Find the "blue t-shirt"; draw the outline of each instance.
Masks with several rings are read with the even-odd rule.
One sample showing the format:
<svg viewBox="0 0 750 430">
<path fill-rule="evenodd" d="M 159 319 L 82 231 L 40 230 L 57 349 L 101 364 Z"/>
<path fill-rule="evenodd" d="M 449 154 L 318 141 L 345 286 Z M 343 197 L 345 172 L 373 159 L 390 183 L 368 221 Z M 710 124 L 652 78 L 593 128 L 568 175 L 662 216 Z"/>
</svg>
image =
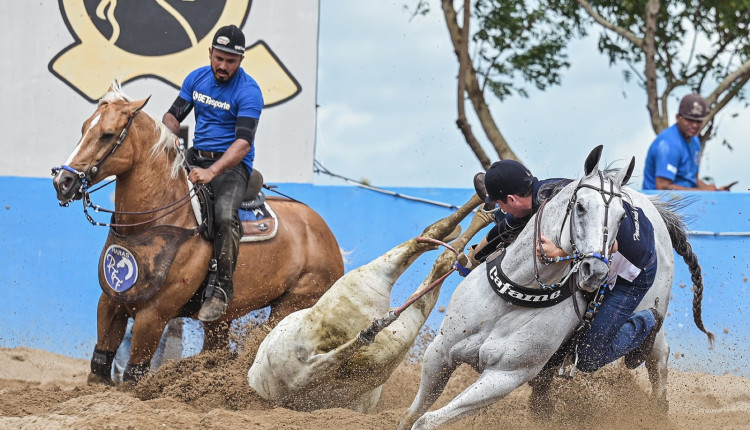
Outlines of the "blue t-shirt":
<svg viewBox="0 0 750 430">
<path fill-rule="evenodd" d="M 643 186 L 644 190 L 656 190 L 656 178 L 660 177 L 670 180 L 675 184 L 686 187 L 697 188 L 697 175 L 699 171 L 699 162 L 701 149 L 700 140 L 696 135 L 688 141 L 684 138 L 676 124 L 660 132 L 649 148 L 645 162 Z"/>
<path fill-rule="evenodd" d="M 193 105 L 195 112 L 196 125 L 194 135 L 193 146 L 197 149 L 205 151 L 225 152 L 236 139 L 235 129 L 238 116 L 259 119 L 264 103 L 261 91 L 256 81 L 240 67 L 230 81 L 220 83 L 216 81 L 209 64 L 190 73 L 184 81 L 180 91 L 179 96 Z M 242 161 L 252 174 L 255 149 L 254 142 L 250 142 L 252 146 L 249 152 Z"/>
</svg>

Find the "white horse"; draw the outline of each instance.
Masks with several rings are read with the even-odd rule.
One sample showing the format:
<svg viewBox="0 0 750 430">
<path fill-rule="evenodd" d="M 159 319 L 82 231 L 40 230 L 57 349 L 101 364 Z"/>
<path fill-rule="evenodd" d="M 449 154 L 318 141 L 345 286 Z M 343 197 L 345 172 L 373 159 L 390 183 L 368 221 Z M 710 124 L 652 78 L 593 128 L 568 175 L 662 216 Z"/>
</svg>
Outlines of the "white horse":
<svg viewBox="0 0 750 430">
<path fill-rule="evenodd" d="M 540 372 L 556 350 L 572 336 L 581 319 L 572 299 L 567 299 L 550 307 L 527 307 L 512 303 L 492 291 L 485 267 L 484 263 L 471 272 L 455 290 L 437 336 L 425 352 L 419 390 L 413 402 L 401 419 L 399 429 L 433 429 L 476 413 L 481 408 L 496 402 L 539 374 L 531 397 L 544 397 L 554 369 Z M 665 316 L 673 278 L 673 247 L 688 262 L 694 283 L 694 318 L 697 326 L 713 340 L 713 335 L 704 329 L 700 316 L 702 289 L 700 270 L 679 217 L 665 206 L 625 186 L 634 166 L 632 159 L 628 169 L 606 174 L 597 170 L 602 147 L 597 147 L 585 161 L 585 177 L 566 186 L 535 215 L 513 243 L 506 250 L 500 268 L 510 281 L 534 290 L 536 294 L 526 294 L 525 299 L 546 300 L 564 291 L 543 291 L 537 282 L 563 279 L 571 266 L 566 264 L 540 265 L 535 273 L 535 245 L 539 230 L 550 236 L 570 255 L 574 248 L 588 256 L 574 265 L 578 272 L 578 289 L 590 292 L 596 291 L 606 280 L 609 267 L 593 254 L 606 254 L 613 244 L 623 214 L 622 199 L 627 199 L 633 206 L 641 208 L 653 225 L 658 262 L 658 269 L 654 283 L 636 310 L 655 306 Z M 657 336 L 647 364 L 654 399 L 666 402 L 667 363 L 669 350 L 662 327 Z M 460 363 L 467 363 L 481 374 L 478 380 L 442 408 L 427 412 L 442 392 L 452 373 Z M 587 303 L 580 290 L 574 295 L 579 309 L 586 310 Z"/>
<path fill-rule="evenodd" d="M 413 299 L 434 284 L 433 288 L 400 313 L 397 320 L 393 311 L 389 312 L 391 290 L 399 276 L 423 253 L 435 248 L 435 244 L 422 242 L 414 238 L 396 247 L 371 262 L 344 275 L 311 308 L 295 312 L 283 319 L 263 340 L 248 374 L 249 384 L 261 397 L 288 408 L 302 410 L 341 407 L 363 412 L 372 411 L 378 402 L 383 384 L 405 357 L 438 299 L 442 277 L 450 272 L 455 256 L 447 250 L 437 259 L 430 274 L 413 295 Z M 422 237 L 442 239 L 449 235 L 468 214 L 482 202 L 475 196 L 455 213 L 425 229 Z M 460 251 L 476 233 L 491 222 L 491 216 L 478 210 L 466 232 L 450 244 Z M 390 327 L 375 337 L 385 326 L 392 323 Z M 382 320 L 372 321 L 387 314 Z"/>
</svg>

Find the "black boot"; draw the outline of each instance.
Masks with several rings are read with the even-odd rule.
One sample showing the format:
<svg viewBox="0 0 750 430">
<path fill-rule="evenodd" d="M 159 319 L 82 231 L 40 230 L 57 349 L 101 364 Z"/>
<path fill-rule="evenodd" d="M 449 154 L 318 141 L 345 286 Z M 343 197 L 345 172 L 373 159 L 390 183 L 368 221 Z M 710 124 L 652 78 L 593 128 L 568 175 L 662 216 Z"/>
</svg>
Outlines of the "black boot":
<svg viewBox="0 0 750 430">
<path fill-rule="evenodd" d="M 477 196 L 484 202 L 483 206 L 483 210 L 488 211 L 492 210 L 495 206 L 491 203 L 487 203 L 487 195 L 488 195 L 484 179 L 485 179 L 485 173 L 480 172 L 475 175 L 473 179 L 473 183 Z"/>
<path fill-rule="evenodd" d="M 229 298 L 228 294 L 225 288 L 220 287 L 218 277 L 218 263 L 216 259 L 211 259 L 209 263 L 209 271 L 208 284 L 204 296 L 204 300 L 198 315 L 199 320 L 205 322 L 215 321 L 223 315 L 226 309 Z"/>
</svg>

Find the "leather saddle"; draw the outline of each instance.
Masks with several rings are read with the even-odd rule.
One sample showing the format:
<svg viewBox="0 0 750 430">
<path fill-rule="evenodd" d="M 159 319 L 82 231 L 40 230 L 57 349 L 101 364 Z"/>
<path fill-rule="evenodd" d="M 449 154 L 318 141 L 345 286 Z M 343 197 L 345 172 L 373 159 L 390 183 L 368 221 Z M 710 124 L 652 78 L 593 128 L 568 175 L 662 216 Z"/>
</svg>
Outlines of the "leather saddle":
<svg viewBox="0 0 750 430">
<path fill-rule="evenodd" d="M 239 210 L 239 216 L 243 231 L 241 242 L 251 242 L 267 240 L 275 236 L 278 229 L 277 216 L 265 202 L 265 195 L 262 191 L 264 180 L 262 175 L 258 169 L 253 169 L 244 198 Z M 201 235 L 207 240 L 212 241 L 214 237 L 213 206 L 214 200 L 212 190 L 207 186 L 201 186 L 197 194 L 200 205 L 200 214 L 202 221 Z"/>
</svg>

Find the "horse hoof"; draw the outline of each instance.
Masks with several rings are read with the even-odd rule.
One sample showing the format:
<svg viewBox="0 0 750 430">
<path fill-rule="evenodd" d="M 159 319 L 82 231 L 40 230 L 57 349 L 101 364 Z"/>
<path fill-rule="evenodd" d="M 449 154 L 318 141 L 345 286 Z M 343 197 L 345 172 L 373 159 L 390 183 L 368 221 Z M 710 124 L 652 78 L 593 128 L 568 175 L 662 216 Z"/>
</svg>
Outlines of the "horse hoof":
<svg viewBox="0 0 750 430">
<path fill-rule="evenodd" d="M 114 385 L 114 382 L 110 379 L 112 378 L 105 378 L 99 375 L 93 373 L 89 373 L 87 379 L 87 384 L 90 385 L 102 384 L 105 385 Z"/>
</svg>

